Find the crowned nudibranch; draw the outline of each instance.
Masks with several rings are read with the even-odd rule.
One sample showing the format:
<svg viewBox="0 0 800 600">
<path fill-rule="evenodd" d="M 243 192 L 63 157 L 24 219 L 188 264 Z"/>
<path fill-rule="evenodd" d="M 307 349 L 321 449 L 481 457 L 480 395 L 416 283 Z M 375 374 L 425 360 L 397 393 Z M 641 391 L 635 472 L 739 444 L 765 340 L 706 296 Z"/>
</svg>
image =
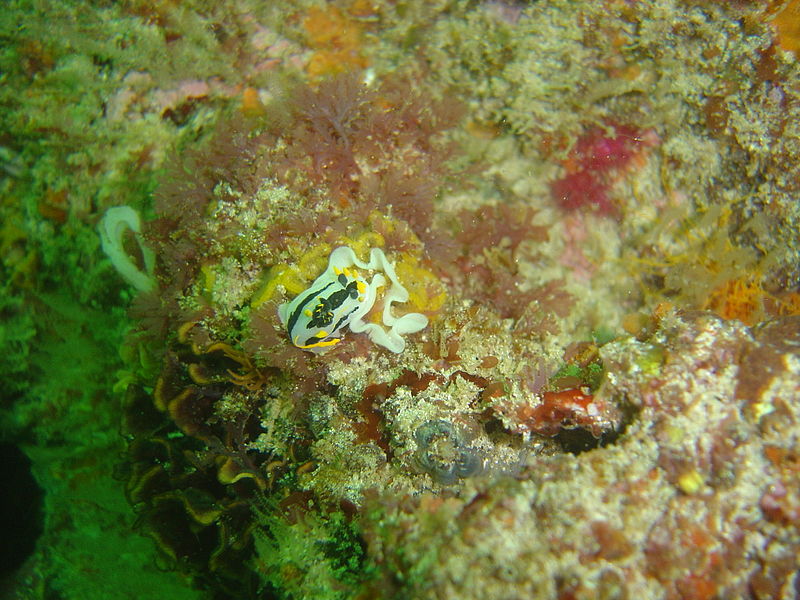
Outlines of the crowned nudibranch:
<svg viewBox="0 0 800 600">
<path fill-rule="evenodd" d="M 313 282 L 309 288 L 290 302 L 282 304 L 278 309 L 279 316 L 294 346 L 317 353 L 323 353 L 341 341 L 345 327 L 356 333 L 365 332 L 374 343 L 381 345 L 396 353 L 402 352 L 406 346 L 402 335 L 418 332 L 428 325 L 428 319 L 420 313 L 410 313 L 397 317 L 392 314 L 392 302 L 407 302 L 409 294 L 399 281 L 394 268 L 381 249 L 375 248 L 371 250 L 369 262 L 365 263 L 359 260 L 351 248 L 343 246 L 337 248 L 331 253 L 326 271 Z M 364 322 L 363 317 L 374 307 L 378 289 L 387 285 L 384 273 L 392 284 L 384 294 L 382 324 Z M 377 271 L 369 282 L 357 269 L 364 271 Z"/>
</svg>

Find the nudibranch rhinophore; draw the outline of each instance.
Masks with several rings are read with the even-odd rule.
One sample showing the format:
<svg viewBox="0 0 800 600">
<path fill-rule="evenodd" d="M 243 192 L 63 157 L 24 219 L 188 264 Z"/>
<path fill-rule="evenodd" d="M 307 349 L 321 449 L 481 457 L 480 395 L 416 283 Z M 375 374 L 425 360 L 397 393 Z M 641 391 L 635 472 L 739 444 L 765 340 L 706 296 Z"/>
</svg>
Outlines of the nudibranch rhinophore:
<svg viewBox="0 0 800 600">
<path fill-rule="evenodd" d="M 366 332 L 372 341 L 396 353 L 402 352 L 406 346 L 403 335 L 418 332 L 428 325 L 428 319 L 420 313 L 408 313 L 398 317 L 392 314 L 392 302 L 407 302 L 409 295 L 398 279 L 393 266 L 379 247 L 371 249 L 369 262 L 365 263 L 359 260 L 351 248 L 342 245 L 331 253 L 326 270 L 313 282 L 309 288 L 290 302 L 282 304 L 278 309 L 279 316 L 293 344 L 297 347 L 317 353 L 323 353 L 342 341 L 344 327 L 356 333 Z M 376 301 L 378 289 L 387 285 L 384 273 L 392 283 L 383 296 L 382 324 L 365 322 L 363 318 L 373 307 Z M 358 269 L 365 271 L 377 271 L 369 282 Z"/>
</svg>

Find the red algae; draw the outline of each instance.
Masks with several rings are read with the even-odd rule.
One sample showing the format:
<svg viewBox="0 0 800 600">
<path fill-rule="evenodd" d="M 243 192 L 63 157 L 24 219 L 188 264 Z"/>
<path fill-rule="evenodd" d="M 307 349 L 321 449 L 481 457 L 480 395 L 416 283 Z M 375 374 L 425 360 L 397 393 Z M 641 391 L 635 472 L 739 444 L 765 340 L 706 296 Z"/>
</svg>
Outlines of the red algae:
<svg viewBox="0 0 800 600">
<path fill-rule="evenodd" d="M 594 126 L 577 139 L 564 163 L 566 174 L 551 183 L 551 193 L 558 206 L 567 211 L 588 210 L 604 216 L 618 216 L 619 206 L 612 201 L 609 192 L 615 176 L 629 167 L 636 156 L 652 143 L 651 136 L 628 125 L 609 124 L 605 127 Z"/>
<path fill-rule="evenodd" d="M 590 432 L 595 438 L 599 438 L 605 433 L 611 433 L 620 427 L 622 416 L 617 407 L 603 399 L 584 392 L 580 389 L 567 389 L 559 391 L 546 391 L 541 394 L 541 398 L 534 397 L 530 402 L 513 405 L 501 402 L 494 403 L 494 408 L 505 420 L 510 429 L 518 433 L 534 433 L 546 436 L 554 436 L 564 430 L 579 428 Z"/>
<path fill-rule="evenodd" d="M 595 211 L 602 215 L 613 215 L 617 211 L 608 196 L 608 187 L 596 174 L 586 170 L 581 170 L 576 172 L 565 174 L 562 178 L 555 181 L 551 184 L 551 191 L 559 206 L 568 211 L 573 211 L 585 208 Z"/>
</svg>

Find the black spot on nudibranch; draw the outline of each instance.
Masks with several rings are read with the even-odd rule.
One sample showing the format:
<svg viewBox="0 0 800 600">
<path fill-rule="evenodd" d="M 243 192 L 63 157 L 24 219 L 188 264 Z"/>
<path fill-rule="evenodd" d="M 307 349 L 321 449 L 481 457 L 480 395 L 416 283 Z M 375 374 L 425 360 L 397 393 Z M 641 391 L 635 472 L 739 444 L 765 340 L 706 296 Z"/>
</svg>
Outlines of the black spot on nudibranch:
<svg viewBox="0 0 800 600">
<path fill-rule="evenodd" d="M 309 329 L 317 327 L 326 327 L 332 323 L 335 311 L 341 307 L 348 298 L 355 299 L 358 297 L 358 285 L 356 279 L 348 283 L 344 274 L 338 275 L 338 281 L 344 288 L 334 292 L 327 297 L 320 297 L 318 303 L 315 307 L 312 313 L 311 319 L 306 327 Z"/>
</svg>

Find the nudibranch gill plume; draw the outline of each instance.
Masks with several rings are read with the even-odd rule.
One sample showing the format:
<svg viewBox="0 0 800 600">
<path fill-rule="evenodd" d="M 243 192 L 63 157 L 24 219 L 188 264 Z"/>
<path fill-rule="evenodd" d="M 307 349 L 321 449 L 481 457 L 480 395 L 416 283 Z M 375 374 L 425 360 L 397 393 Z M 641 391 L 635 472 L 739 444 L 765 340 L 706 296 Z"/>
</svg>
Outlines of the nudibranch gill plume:
<svg viewBox="0 0 800 600">
<path fill-rule="evenodd" d="M 292 301 L 279 306 L 278 314 L 293 344 L 298 347 L 319 354 L 326 352 L 341 341 L 346 327 L 356 333 L 366 333 L 372 341 L 396 353 L 402 352 L 405 347 L 404 335 L 418 332 L 427 326 L 429 320 L 420 313 L 408 313 L 398 317 L 392 315 L 392 304 L 406 302 L 410 296 L 398 279 L 393 266 L 379 247 L 371 249 L 369 262 L 365 263 L 359 260 L 351 248 L 342 245 L 331 253 L 327 268 L 309 287 Z M 367 322 L 363 319 L 375 305 L 379 288 L 386 288 L 386 276 L 392 285 L 383 293 L 382 324 Z M 362 272 L 375 271 L 369 282 Z"/>
</svg>

